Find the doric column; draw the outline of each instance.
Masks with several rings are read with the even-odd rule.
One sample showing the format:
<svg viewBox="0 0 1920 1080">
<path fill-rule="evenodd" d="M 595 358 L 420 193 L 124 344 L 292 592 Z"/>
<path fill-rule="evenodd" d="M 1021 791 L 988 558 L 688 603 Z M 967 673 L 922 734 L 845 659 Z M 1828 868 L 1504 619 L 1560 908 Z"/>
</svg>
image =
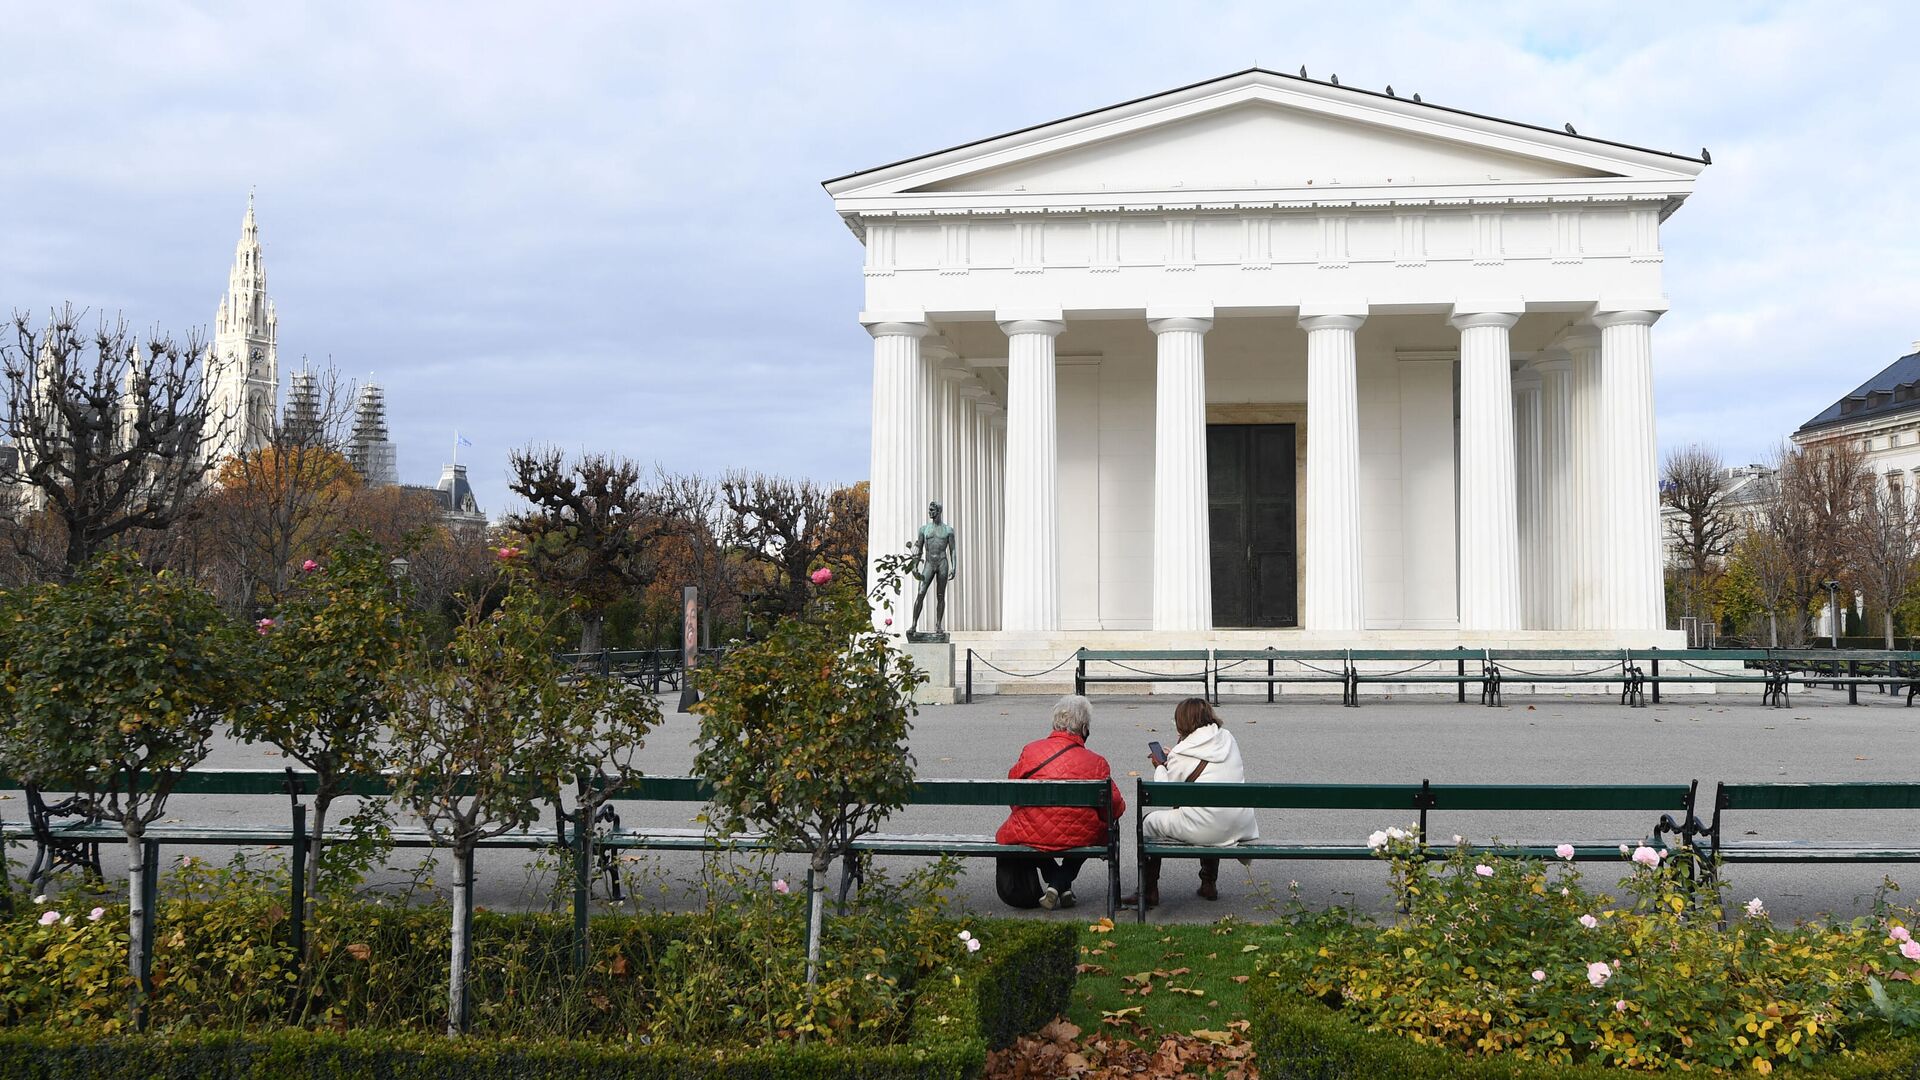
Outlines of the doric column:
<svg viewBox="0 0 1920 1080">
<path fill-rule="evenodd" d="M 1204 335 L 1213 324 L 1209 310 L 1149 319 L 1148 325 L 1157 338 L 1153 520 L 1152 623 L 1154 630 L 1201 631 L 1210 629 L 1212 612 L 1206 451 Z"/>
<path fill-rule="evenodd" d="M 1576 493 L 1572 447 L 1572 364 L 1565 354 L 1555 350 L 1534 364 L 1542 379 L 1540 402 L 1540 466 L 1541 514 L 1538 528 L 1543 627 L 1549 629 L 1570 629 L 1576 626 L 1572 608 L 1572 580 L 1574 572 L 1574 509 Z"/>
<path fill-rule="evenodd" d="M 1051 631 L 1058 628 L 1059 614 L 1057 468 L 1057 421 L 1055 339 L 1066 327 L 1057 316 L 1050 318 L 1005 317 L 999 324 L 1009 339 L 1005 484 L 1005 561 L 1002 570 L 1001 628 L 1010 631 Z"/>
<path fill-rule="evenodd" d="M 1602 400 L 1610 436 L 1611 483 L 1608 504 L 1613 542 L 1608 575 L 1614 629 L 1637 631 L 1665 629 L 1664 593 L 1659 529 L 1658 466 L 1653 405 L 1650 331 L 1661 312 L 1650 310 L 1622 310 L 1595 313 L 1593 323 L 1601 329 Z"/>
<path fill-rule="evenodd" d="M 954 500 L 957 505 L 952 520 L 961 545 L 960 561 L 949 610 L 958 612 L 957 627 L 977 631 L 984 623 L 978 599 L 985 585 L 987 538 L 984 498 L 981 490 L 983 467 L 980 437 L 981 418 L 976 405 L 987 396 L 983 388 L 969 382 L 958 388 L 958 437 L 954 449 L 959 460 L 959 478 Z"/>
<path fill-rule="evenodd" d="M 968 538 L 961 530 L 972 526 L 963 524 L 970 516 L 965 493 L 965 484 L 967 431 L 963 411 L 966 403 L 961 395 L 965 384 L 972 379 L 971 372 L 960 366 L 942 366 L 937 372 L 940 388 L 940 478 L 931 496 L 942 503 L 944 519 L 955 528 L 957 538 L 964 543 Z M 951 629 L 971 629 L 972 625 L 963 619 L 964 606 L 961 600 L 962 584 L 970 575 L 958 572 L 960 566 L 956 564 L 956 578 L 949 588 L 946 626 Z M 972 552 L 964 548 L 956 553 L 956 560 Z"/>
<path fill-rule="evenodd" d="M 931 328 L 923 321 L 875 320 L 865 322 L 874 342 L 868 545 L 868 579 L 878 581 L 877 562 L 881 557 L 902 552 L 917 533 L 927 467 L 926 408 L 927 389 L 920 344 Z M 891 618 L 893 632 L 904 633 L 905 621 L 898 617 L 899 601 L 875 607 L 876 626 Z"/>
<path fill-rule="evenodd" d="M 1570 598 L 1574 628 L 1589 630 L 1602 629 L 1612 624 L 1605 584 L 1607 555 L 1611 545 L 1608 533 L 1609 449 L 1603 408 L 1599 331 L 1585 326 L 1573 329 L 1562 341 L 1570 355 L 1570 405 L 1573 488 Z"/>
<path fill-rule="evenodd" d="M 1449 319 L 1460 332 L 1459 606 L 1461 628 L 1473 631 L 1504 631 L 1520 628 L 1517 521 L 1509 331 L 1517 321 L 1518 303 L 1511 310 L 1463 312 Z"/>
<path fill-rule="evenodd" d="M 1524 367 L 1512 375 L 1515 442 L 1517 544 L 1520 570 L 1522 627 L 1538 630 L 1544 626 L 1543 582 L 1541 560 L 1541 478 L 1540 474 L 1541 438 L 1540 410 L 1541 380 L 1538 373 Z"/>
<path fill-rule="evenodd" d="M 986 619 L 982 629 L 1004 629 L 1003 597 L 1007 560 L 1007 495 L 1006 474 L 1008 441 L 1007 436 L 1007 414 L 1004 408 L 988 409 L 986 420 L 986 471 L 989 514 L 988 556 L 991 566 L 989 586 L 984 592 L 983 600 L 986 606 Z"/>
<path fill-rule="evenodd" d="M 1365 617 L 1359 499 L 1359 467 L 1356 332 L 1367 316 L 1364 307 L 1343 312 L 1327 312 L 1303 307 L 1300 326 L 1307 331 L 1307 429 L 1305 519 L 1306 523 L 1304 625 L 1309 631 L 1342 632 L 1363 630 Z"/>
</svg>

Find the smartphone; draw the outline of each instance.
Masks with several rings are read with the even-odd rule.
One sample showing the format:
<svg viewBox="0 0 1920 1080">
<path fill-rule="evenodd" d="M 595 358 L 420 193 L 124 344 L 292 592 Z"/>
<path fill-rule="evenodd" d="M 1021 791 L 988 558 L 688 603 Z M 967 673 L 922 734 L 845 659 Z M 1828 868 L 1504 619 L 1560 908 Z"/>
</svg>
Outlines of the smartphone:
<svg viewBox="0 0 1920 1080">
<path fill-rule="evenodd" d="M 1154 764 L 1164 766 L 1167 761 L 1166 751 L 1159 741 L 1150 741 L 1148 745 L 1150 757 Z"/>
</svg>

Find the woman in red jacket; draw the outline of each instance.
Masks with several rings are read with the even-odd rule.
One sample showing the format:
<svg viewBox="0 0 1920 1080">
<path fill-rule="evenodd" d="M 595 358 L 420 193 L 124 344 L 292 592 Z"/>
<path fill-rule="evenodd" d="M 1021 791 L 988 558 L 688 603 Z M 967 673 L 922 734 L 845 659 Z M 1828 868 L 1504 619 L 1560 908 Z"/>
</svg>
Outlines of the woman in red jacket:
<svg viewBox="0 0 1920 1080">
<path fill-rule="evenodd" d="M 1104 818 L 1098 810 L 1087 807 L 1015 807 L 996 834 L 998 843 L 1027 846 L 1045 852 L 1106 845 L 1110 821 L 1120 820 L 1126 805 L 1118 786 L 1112 783 L 1108 760 L 1085 747 L 1091 724 L 1091 704 L 1085 696 L 1073 695 L 1061 698 L 1052 711 L 1052 734 L 1026 745 L 1008 775 L 1010 779 L 1078 780 L 1108 779 L 1111 790 L 1111 814 Z M 1077 902 L 1071 886 L 1086 858 L 1079 856 L 1004 858 L 999 869 L 999 891 L 1003 900 L 1017 907 L 1072 907 Z M 1037 897 L 1030 886 L 1038 872 Z"/>
</svg>

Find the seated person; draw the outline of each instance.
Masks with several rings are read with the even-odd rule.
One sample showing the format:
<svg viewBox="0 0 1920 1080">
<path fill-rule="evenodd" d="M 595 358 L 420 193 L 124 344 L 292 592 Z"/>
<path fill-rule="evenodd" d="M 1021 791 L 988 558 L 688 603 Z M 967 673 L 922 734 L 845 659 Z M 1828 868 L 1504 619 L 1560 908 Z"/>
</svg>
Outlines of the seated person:
<svg viewBox="0 0 1920 1080">
<path fill-rule="evenodd" d="M 1155 781 L 1190 781 L 1204 783 L 1241 783 L 1247 779 L 1236 739 L 1223 728 L 1207 699 L 1191 696 L 1175 707 L 1175 726 L 1180 740 L 1167 752 L 1165 764 L 1155 762 Z M 1146 814 L 1141 825 L 1143 838 L 1191 846 L 1230 846 L 1259 839 L 1259 832 L 1252 808 L 1188 806 L 1156 810 Z M 1200 859 L 1198 896 L 1210 901 L 1217 900 L 1218 857 Z M 1157 906 L 1161 859 L 1147 859 L 1142 883 L 1147 907 Z M 1136 902 L 1136 897 L 1122 900 L 1122 904 Z"/>
<path fill-rule="evenodd" d="M 1092 807 L 1015 807 L 996 835 L 997 843 L 1030 847 L 1043 852 L 1107 844 L 1110 821 L 1118 820 L 1125 811 L 1125 801 L 1112 779 L 1108 760 L 1085 747 L 1091 724 L 1091 704 L 1085 696 L 1070 695 L 1059 700 L 1052 712 L 1052 734 L 1026 745 L 1008 775 L 1009 779 L 1068 780 L 1107 779 L 1111 790 L 1111 806 L 1108 818 Z M 1003 901 L 1018 907 L 1072 907 L 1077 902 L 1071 887 L 1085 857 L 1002 857 L 996 886 Z"/>
</svg>

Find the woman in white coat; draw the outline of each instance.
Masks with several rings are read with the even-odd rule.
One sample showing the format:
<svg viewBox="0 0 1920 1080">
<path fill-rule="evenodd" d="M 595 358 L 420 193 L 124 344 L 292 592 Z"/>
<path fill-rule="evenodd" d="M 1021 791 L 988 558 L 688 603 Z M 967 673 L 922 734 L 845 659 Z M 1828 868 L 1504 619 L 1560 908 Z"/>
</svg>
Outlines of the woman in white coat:
<svg viewBox="0 0 1920 1080">
<path fill-rule="evenodd" d="M 1193 696 L 1182 701 L 1175 709 L 1175 726 L 1180 740 L 1167 752 L 1165 764 L 1155 763 L 1155 781 L 1187 781 L 1201 783 L 1242 783 L 1247 779 L 1237 740 L 1222 726 L 1207 699 Z M 1191 806 L 1156 810 L 1146 815 L 1141 828 L 1146 839 L 1193 846 L 1229 846 L 1258 839 L 1258 829 L 1253 810 L 1246 808 Z M 1201 858 L 1199 897 L 1216 901 L 1219 858 Z M 1142 884 L 1147 906 L 1157 906 L 1160 859 L 1148 859 Z"/>
</svg>

